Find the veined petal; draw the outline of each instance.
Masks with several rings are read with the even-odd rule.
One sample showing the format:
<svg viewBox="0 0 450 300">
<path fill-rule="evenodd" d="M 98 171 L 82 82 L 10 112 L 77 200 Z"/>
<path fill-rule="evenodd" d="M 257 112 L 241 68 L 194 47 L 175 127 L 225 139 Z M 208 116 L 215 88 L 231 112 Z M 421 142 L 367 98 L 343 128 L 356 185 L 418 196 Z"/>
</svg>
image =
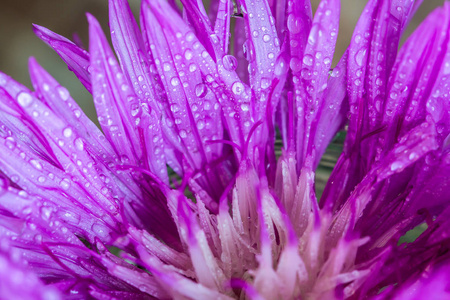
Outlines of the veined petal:
<svg viewBox="0 0 450 300">
<path fill-rule="evenodd" d="M 223 53 L 228 53 L 228 49 L 230 36 L 230 24 L 232 4 L 231 0 L 215 1 L 218 2 L 217 15 L 214 25 L 214 31 L 221 41 Z"/>
<path fill-rule="evenodd" d="M 94 102 L 96 106 L 99 122 L 107 138 L 113 146 L 117 155 L 124 161 L 138 165 L 142 158 L 142 150 L 139 136 L 136 131 L 136 125 L 139 121 L 139 115 L 132 112 L 141 110 L 140 106 L 136 96 L 125 79 L 122 73 L 103 33 L 98 23 L 93 16 L 88 15 L 90 26 L 90 43 L 91 61 Z"/>
<path fill-rule="evenodd" d="M 252 101 L 252 106 L 253 114 L 255 119 L 266 119 L 266 107 L 268 106 L 277 107 L 277 99 L 270 99 L 270 90 L 273 89 L 274 69 L 275 62 L 278 57 L 280 50 L 280 44 L 275 25 L 276 24 L 267 1 L 258 1 L 250 3 L 247 1 L 242 1 L 242 5 L 245 13 L 247 40 L 244 46 L 245 55 L 249 63 L 249 77 L 250 85 L 254 93 Z"/>
<path fill-rule="evenodd" d="M 347 201 L 334 217 L 333 226 L 329 233 L 336 238 L 348 230 L 352 230 L 357 220 L 363 216 L 363 212 L 370 201 L 381 201 L 385 198 L 376 199 L 372 198 L 372 194 L 375 190 L 377 185 L 392 176 L 401 172 L 422 158 L 429 152 L 435 150 L 438 146 L 435 139 L 436 134 L 434 125 L 425 122 L 407 133 L 400 141 L 377 166 L 373 168 L 357 186 Z"/>
<path fill-rule="evenodd" d="M 0 251 L 0 294 L 2 298 L 8 299 L 19 298 L 25 300 L 55 300 L 62 299 L 60 293 L 53 287 L 44 285 L 33 272 L 25 268 L 25 264 L 18 260 L 18 256 L 14 257 L 15 252 L 8 249 L 3 245 Z"/>
<path fill-rule="evenodd" d="M 320 4 L 313 21 L 303 56 L 302 61 L 297 61 L 292 58 L 290 65 L 292 71 L 295 94 L 295 99 L 297 111 L 297 128 L 302 128 L 302 130 L 297 130 L 297 170 L 306 164 L 312 164 L 315 159 L 315 145 L 314 145 L 316 121 L 315 120 L 323 104 L 323 93 L 327 86 L 328 77 L 335 46 L 339 24 L 340 2 L 333 0 L 323 0 Z M 310 168 L 312 165 L 305 165 Z"/>
</svg>

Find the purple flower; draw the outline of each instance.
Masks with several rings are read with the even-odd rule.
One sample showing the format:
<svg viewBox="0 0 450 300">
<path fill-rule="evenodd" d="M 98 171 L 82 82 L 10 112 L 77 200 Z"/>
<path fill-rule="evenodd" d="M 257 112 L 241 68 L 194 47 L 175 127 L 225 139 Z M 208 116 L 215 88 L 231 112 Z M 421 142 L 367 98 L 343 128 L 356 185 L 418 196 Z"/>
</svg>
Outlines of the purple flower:
<svg viewBox="0 0 450 300">
<path fill-rule="evenodd" d="M 330 70 L 338 31 L 340 0 L 322 0 L 313 19 L 309 1 L 243 1 L 235 6 L 231 0 L 213 0 L 208 13 L 199 1 L 183 0 L 182 12 L 174 1 L 143 0 L 139 28 L 125 0 L 109 0 L 113 52 L 96 19 L 89 14 L 90 34 L 89 51 L 41 26 L 34 25 L 35 33 L 58 53 L 93 96 L 101 131 L 85 115 L 68 93 L 31 57 L 29 66 L 34 92 L 0 72 L 0 298 L 43 299 L 362 299 L 445 299 L 450 297 L 450 3 L 434 11 L 397 52 L 401 35 L 421 1 L 405 0 L 370 0 L 356 27 L 350 46 L 336 67 Z M 315 190 L 315 171 L 328 145 L 339 130 L 347 132 L 343 150 L 319 202 Z M 284 145 L 280 158 L 275 153 L 275 139 L 280 134 Z M 419 236 L 404 243 L 405 237 L 422 232 Z"/>
</svg>

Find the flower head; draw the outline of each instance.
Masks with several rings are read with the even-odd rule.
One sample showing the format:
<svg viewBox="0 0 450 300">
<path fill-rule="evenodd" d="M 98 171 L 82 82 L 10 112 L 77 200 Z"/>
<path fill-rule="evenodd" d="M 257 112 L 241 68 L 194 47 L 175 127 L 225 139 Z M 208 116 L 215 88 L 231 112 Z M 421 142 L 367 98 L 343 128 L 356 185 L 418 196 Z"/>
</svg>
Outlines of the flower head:
<svg viewBox="0 0 450 300">
<path fill-rule="evenodd" d="M 35 33 L 58 53 L 93 96 L 101 131 L 87 118 L 65 88 L 61 86 L 31 57 L 29 66 L 34 92 L 0 72 L 0 243 L 0 295 L 5 298 L 22 284 L 23 276 L 29 276 L 23 298 L 168 299 L 334 299 L 427 297 L 430 290 L 441 298 L 449 297 L 448 271 L 450 267 L 448 217 L 450 213 L 449 95 L 450 71 L 450 4 L 434 11 L 397 52 L 400 37 L 421 0 L 370 0 L 356 27 L 350 46 L 335 68 L 331 69 L 338 29 L 340 1 L 322 0 L 313 18 L 309 1 L 212 1 L 208 13 L 199 1 L 182 0 L 182 12 L 173 1 L 143 0 L 139 28 L 125 0 L 109 0 L 112 50 L 97 20 L 89 14 L 89 51 L 45 28 L 35 25 Z M 319 202 L 315 195 L 315 170 L 330 141 L 340 129 L 346 132 L 345 146 Z M 402 244 L 402 235 L 421 227 L 424 232 L 414 241 Z M 284 142 L 281 156 L 276 156 L 275 141 L 279 134 Z M 10 281 L 3 281 L 9 265 L 16 272 Z M 27 263 L 16 265 L 17 257 Z M 5 249 L 12 249 L 15 259 Z"/>
</svg>

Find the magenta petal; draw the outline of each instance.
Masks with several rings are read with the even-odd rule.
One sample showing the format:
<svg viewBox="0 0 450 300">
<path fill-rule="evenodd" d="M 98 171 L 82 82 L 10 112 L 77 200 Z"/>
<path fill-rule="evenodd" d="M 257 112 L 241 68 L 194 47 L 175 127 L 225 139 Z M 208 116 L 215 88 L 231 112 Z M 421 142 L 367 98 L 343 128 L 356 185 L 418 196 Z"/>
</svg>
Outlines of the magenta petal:
<svg viewBox="0 0 450 300">
<path fill-rule="evenodd" d="M 89 53 L 75 44 L 71 41 L 55 33 L 44 27 L 37 25 L 33 25 L 33 28 L 37 36 L 55 50 L 58 54 L 68 66 L 70 70 L 74 72 L 74 73 L 80 81 L 86 88 L 90 93 L 92 90 L 90 76 L 90 72 L 89 67 L 90 63 Z"/>
<path fill-rule="evenodd" d="M 139 132 L 139 138 L 143 139 L 147 149 L 143 149 L 142 158 L 144 165 L 147 164 L 150 171 L 160 177 L 164 182 L 168 183 L 168 177 L 166 169 L 166 162 L 164 149 L 164 142 L 160 124 L 161 114 L 161 110 L 158 102 L 154 101 L 158 92 L 157 82 L 154 82 L 154 75 L 148 65 L 148 59 L 144 47 L 142 37 L 129 7 L 126 1 L 110 1 L 110 20 L 112 36 L 112 40 L 121 63 L 124 70 L 124 75 L 127 76 L 129 85 L 134 87 L 135 95 L 130 97 L 136 96 L 139 100 L 134 103 L 129 107 L 136 126 L 131 126 L 127 130 Z M 135 65 L 136 61 L 142 62 Z M 130 134 L 130 139 L 134 136 Z M 147 104 L 150 108 L 146 109 Z"/>
<path fill-rule="evenodd" d="M 139 136 L 137 132 L 136 127 L 140 120 L 139 118 L 141 110 L 140 104 L 134 92 L 130 87 L 119 67 L 98 23 L 92 16 L 88 16 L 90 25 L 90 46 L 92 70 L 94 103 L 95 103 L 100 124 L 107 138 L 111 143 L 122 161 L 127 161 L 133 164 L 137 164 L 142 158 L 143 154 Z M 127 113 L 121 113 L 122 110 Z"/>
<path fill-rule="evenodd" d="M 224 53 L 228 53 L 229 40 L 230 36 L 230 28 L 231 10 L 232 2 L 229 0 L 223 1 L 218 1 L 217 16 L 215 20 L 214 29 L 215 34 L 218 36 L 222 44 L 222 50 Z"/>
<path fill-rule="evenodd" d="M 11 249 L 1 249 L 0 254 L 0 298 L 8 299 L 39 300 L 55 300 L 62 299 L 61 294 L 53 287 L 44 285 L 33 272 L 26 268 L 23 262 L 18 261 L 18 258 L 13 256 L 14 252 L 10 253 Z"/>
<path fill-rule="evenodd" d="M 329 1 L 323 0 L 320 5 L 312 24 L 308 39 L 301 62 L 291 59 L 290 65 L 293 76 L 293 81 L 296 92 L 295 100 L 297 111 L 297 127 L 303 127 L 306 129 L 297 131 L 297 158 L 298 168 L 309 162 L 304 160 L 311 156 L 315 161 L 314 131 L 315 119 L 323 103 L 322 98 L 327 85 L 329 68 L 330 68 L 335 46 L 339 24 L 340 5 L 340 1 Z M 314 163 L 310 160 L 309 164 Z"/>
</svg>

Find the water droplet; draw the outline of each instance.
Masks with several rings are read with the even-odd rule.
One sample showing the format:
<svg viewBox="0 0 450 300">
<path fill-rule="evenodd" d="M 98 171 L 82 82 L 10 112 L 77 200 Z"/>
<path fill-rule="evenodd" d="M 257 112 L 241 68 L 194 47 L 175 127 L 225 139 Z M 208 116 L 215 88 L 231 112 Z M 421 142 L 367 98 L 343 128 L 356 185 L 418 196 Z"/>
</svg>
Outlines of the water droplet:
<svg viewBox="0 0 450 300">
<path fill-rule="evenodd" d="M 176 77 L 173 77 L 170 82 L 171 82 L 171 85 L 174 86 L 178 86 L 180 84 L 180 80 Z"/>
<path fill-rule="evenodd" d="M 195 38 L 195 34 L 191 32 L 188 32 L 186 35 L 186 41 L 190 42 L 194 40 Z"/>
<path fill-rule="evenodd" d="M 232 85 L 232 90 L 235 95 L 240 95 L 244 91 L 244 87 L 242 83 L 238 81 L 236 82 Z"/>
<path fill-rule="evenodd" d="M 62 100 L 64 101 L 68 100 L 68 99 L 70 95 L 68 91 L 65 87 L 59 86 L 57 89 L 59 95 Z"/>
<path fill-rule="evenodd" d="M 70 180 L 66 178 L 63 178 L 60 182 L 59 184 L 64 190 L 68 190 L 70 187 Z"/>
<path fill-rule="evenodd" d="M 265 42 L 269 42 L 270 40 L 270 35 L 266 34 L 263 36 L 263 41 Z"/>
<path fill-rule="evenodd" d="M 279 56 L 276 61 L 275 64 L 274 74 L 278 76 L 280 76 L 286 74 L 288 70 L 288 64 L 287 64 L 285 59 L 281 56 Z"/>
<path fill-rule="evenodd" d="M 41 170 L 42 170 L 42 166 L 39 161 L 32 159 L 34 160 L 30 160 L 30 162 L 36 169 Z"/>
<path fill-rule="evenodd" d="M 173 104 L 170 106 L 170 110 L 174 113 L 178 112 L 180 109 L 179 105 L 177 104 Z"/>
<path fill-rule="evenodd" d="M 202 83 L 200 83 L 195 86 L 195 93 L 197 97 L 201 98 L 205 97 L 208 91 L 206 85 Z"/>
<path fill-rule="evenodd" d="M 242 103 L 240 107 L 241 107 L 241 110 L 245 112 L 249 111 L 249 104 L 247 103 Z"/>
<path fill-rule="evenodd" d="M 270 85 L 271 82 L 270 79 L 266 78 L 261 78 L 261 88 L 263 89 L 267 89 Z"/>
<path fill-rule="evenodd" d="M 413 152 L 411 154 L 410 152 L 409 159 L 409 160 L 413 161 L 417 159 L 418 157 L 417 153 Z"/>
<path fill-rule="evenodd" d="M 380 51 L 379 51 L 377 56 L 377 60 L 380 62 L 382 62 L 384 58 L 384 54 Z"/>
<path fill-rule="evenodd" d="M 171 67 L 169 63 L 164 63 L 163 66 L 163 70 L 166 71 L 166 72 L 171 70 Z"/>
<path fill-rule="evenodd" d="M 360 66 L 363 66 L 364 60 L 367 50 L 368 49 L 363 48 L 361 49 L 356 53 L 355 59 L 356 63 Z"/>
<path fill-rule="evenodd" d="M 222 60 L 223 60 L 223 64 L 225 69 L 229 71 L 233 71 L 236 70 L 238 63 L 236 58 L 232 55 L 225 55 Z"/>
<path fill-rule="evenodd" d="M 66 138 L 70 138 L 71 137 L 73 132 L 71 128 L 69 127 L 68 127 L 63 130 L 63 134 Z"/>
<path fill-rule="evenodd" d="M 109 65 L 113 66 L 116 65 L 116 60 L 112 57 L 111 56 L 108 60 Z"/>
<path fill-rule="evenodd" d="M 193 52 L 189 49 L 187 49 L 184 54 L 186 59 L 187 60 L 188 60 L 192 59 L 193 55 Z"/>
<path fill-rule="evenodd" d="M 97 223 L 92 225 L 91 229 L 97 236 L 102 237 L 106 237 L 107 235 L 107 230 L 104 225 L 98 224 Z"/>
<path fill-rule="evenodd" d="M 140 111 L 140 106 L 138 104 L 134 104 L 130 106 L 131 110 L 131 114 L 133 117 L 137 116 Z"/>
<path fill-rule="evenodd" d="M 18 96 L 17 99 L 18 103 L 23 107 L 27 107 L 28 106 L 32 103 L 33 99 L 31 95 L 30 94 L 25 92 L 21 92 Z"/>
<path fill-rule="evenodd" d="M 300 23 L 298 19 L 294 14 L 290 14 L 288 17 L 287 21 L 287 25 L 288 29 L 292 34 L 296 34 L 300 32 L 301 28 Z"/>
<path fill-rule="evenodd" d="M 52 208 L 50 207 L 43 206 L 41 209 L 41 215 L 44 220 L 48 220 L 50 217 L 52 212 Z"/>
<path fill-rule="evenodd" d="M 396 161 L 392 163 L 391 166 L 391 170 L 394 171 L 399 170 L 403 168 L 403 164 L 400 162 Z"/>
<path fill-rule="evenodd" d="M 297 57 L 292 57 L 290 61 L 290 67 L 293 72 L 299 72 L 301 69 L 301 62 L 299 58 Z"/>
<path fill-rule="evenodd" d="M 443 70 L 443 74 L 446 75 L 450 74 L 450 62 L 446 61 L 448 62 L 445 62 Z"/>
<path fill-rule="evenodd" d="M 194 72 L 198 69 L 197 68 L 195 64 L 190 64 L 189 66 L 189 70 L 190 72 Z"/>
<path fill-rule="evenodd" d="M 74 142 L 75 143 L 75 147 L 80 151 L 83 151 L 84 149 L 84 143 L 82 139 L 81 138 L 77 138 Z"/>
<path fill-rule="evenodd" d="M 205 122 L 203 120 L 199 120 L 197 123 L 197 128 L 200 130 L 204 128 L 205 126 Z"/>
<path fill-rule="evenodd" d="M 247 40 L 244 44 L 243 47 L 243 51 L 246 58 L 249 62 L 253 61 L 254 57 L 254 52 L 255 54 L 254 47 L 254 46 L 251 40 Z"/>
<path fill-rule="evenodd" d="M 186 138 L 187 136 L 187 132 L 184 130 L 180 130 L 179 134 L 181 138 Z"/>
<path fill-rule="evenodd" d="M 303 59 L 303 63 L 308 66 L 312 66 L 313 64 L 313 57 L 311 56 L 312 55 L 306 54 Z"/>
<path fill-rule="evenodd" d="M 320 30 L 318 25 L 314 25 L 311 29 L 308 38 L 308 43 L 313 46 L 315 45 L 319 37 L 322 35 L 322 31 Z"/>
<path fill-rule="evenodd" d="M 398 96 L 398 93 L 396 92 L 391 92 L 390 94 L 390 98 L 395 100 Z"/>
</svg>

